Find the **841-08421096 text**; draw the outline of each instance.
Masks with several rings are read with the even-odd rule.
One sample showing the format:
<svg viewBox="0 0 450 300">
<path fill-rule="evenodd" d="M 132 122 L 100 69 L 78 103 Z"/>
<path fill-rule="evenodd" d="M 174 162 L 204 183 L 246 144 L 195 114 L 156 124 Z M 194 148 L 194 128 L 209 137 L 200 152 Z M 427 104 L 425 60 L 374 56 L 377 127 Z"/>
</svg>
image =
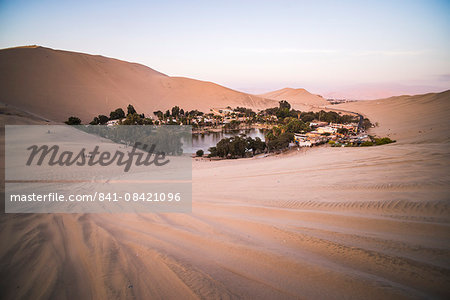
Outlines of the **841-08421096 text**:
<svg viewBox="0 0 450 300">
<path fill-rule="evenodd" d="M 97 192 L 90 194 L 71 194 L 67 196 L 57 193 L 53 193 L 39 194 L 35 193 L 29 194 L 11 194 L 9 200 L 12 202 L 85 202 L 93 202 L 97 201 L 104 202 L 116 202 L 120 201 L 131 202 L 180 202 L 182 199 L 182 195 L 180 192 L 174 193 L 143 192 L 139 193 L 135 192 L 119 193 L 102 193 Z"/>
</svg>

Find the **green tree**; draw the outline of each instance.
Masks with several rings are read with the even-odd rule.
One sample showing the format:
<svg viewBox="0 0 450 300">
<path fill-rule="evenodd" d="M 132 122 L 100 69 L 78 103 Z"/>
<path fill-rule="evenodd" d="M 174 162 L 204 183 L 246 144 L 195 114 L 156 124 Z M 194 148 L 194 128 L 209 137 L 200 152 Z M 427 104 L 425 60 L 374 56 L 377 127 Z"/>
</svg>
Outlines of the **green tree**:
<svg viewBox="0 0 450 300">
<path fill-rule="evenodd" d="M 103 115 L 99 115 L 98 118 L 98 124 L 102 125 L 106 124 L 109 120 L 109 118 L 107 116 Z"/>
<path fill-rule="evenodd" d="M 115 120 L 125 118 L 125 113 L 122 108 L 117 108 L 116 110 L 111 112 L 110 115 L 110 120 Z"/>
<path fill-rule="evenodd" d="M 235 136 L 237 137 L 232 137 L 230 143 L 230 152 L 232 156 L 232 158 L 237 157 L 245 157 L 246 152 L 247 148 L 247 143 L 245 139 L 239 136 Z"/>
<path fill-rule="evenodd" d="M 77 118 L 79 117 L 72 116 L 70 117 L 69 117 L 67 121 L 64 122 L 68 125 L 80 125 L 81 123 L 81 119 Z"/>
<path fill-rule="evenodd" d="M 258 152 L 262 152 L 265 150 L 266 146 L 266 144 L 258 137 L 257 137 L 254 139 L 250 137 L 247 137 L 246 141 L 247 143 L 247 149 L 252 151 L 253 156 L 254 155 Z"/>
<path fill-rule="evenodd" d="M 143 120 L 137 113 L 132 113 L 134 114 L 128 114 L 125 120 L 123 120 L 121 124 L 124 125 L 143 125 L 144 121 Z"/>
<path fill-rule="evenodd" d="M 162 120 L 163 118 L 163 112 L 159 110 L 158 111 L 154 111 L 153 113 L 156 117 L 157 116 L 158 119 Z"/>
<path fill-rule="evenodd" d="M 310 129 L 308 125 L 303 122 L 304 121 L 294 118 L 290 117 L 283 120 L 285 121 L 285 125 L 283 127 L 284 131 L 287 132 L 294 133 L 298 133 L 303 131 L 307 131 Z"/>
<path fill-rule="evenodd" d="M 180 112 L 180 108 L 178 106 L 174 106 L 173 108 L 172 106 L 171 113 L 172 117 L 178 118 L 176 117 L 178 117 Z"/>
<path fill-rule="evenodd" d="M 88 124 L 93 125 L 98 125 L 99 123 L 99 118 L 98 117 L 94 117 L 93 121 L 92 121 Z"/>
<path fill-rule="evenodd" d="M 384 137 L 382 138 L 374 138 L 374 143 L 377 145 L 382 145 L 392 143 L 396 142 L 394 141 L 396 140 L 392 140 L 388 137 Z"/>
<path fill-rule="evenodd" d="M 364 142 L 360 144 L 360 145 L 364 147 L 367 146 L 372 146 L 375 144 L 371 141 L 364 141 Z"/>
<path fill-rule="evenodd" d="M 152 119 L 148 118 L 144 118 L 143 120 L 143 124 L 146 125 L 153 125 L 154 123 Z"/>
<path fill-rule="evenodd" d="M 241 122 L 236 120 L 233 120 L 229 123 L 225 124 L 224 128 L 228 130 L 235 130 L 239 128 Z"/>
<path fill-rule="evenodd" d="M 227 138 L 224 138 L 219 141 L 215 147 L 208 148 L 210 153 L 207 157 L 211 157 L 218 156 L 224 158 L 232 158 L 245 157 L 249 151 L 252 151 L 253 156 L 254 155 L 259 152 L 263 152 L 266 146 L 264 142 L 258 137 L 254 139 L 250 137 L 246 137 L 244 135 Z"/>
<path fill-rule="evenodd" d="M 311 122 L 316 119 L 316 117 L 315 113 L 311 112 L 302 112 L 300 115 L 301 120 L 306 123 L 307 122 Z"/>
<path fill-rule="evenodd" d="M 372 125 L 372 124 L 368 118 L 364 118 L 363 120 L 362 127 L 365 128 L 363 129 L 367 131 Z"/>
<path fill-rule="evenodd" d="M 207 156 L 210 157 L 214 157 L 218 156 L 218 154 L 217 147 L 213 146 L 215 147 L 211 147 L 207 150 L 211 153 Z"/>
<path fill-rule="evenodd" d="M 291 107 L 291 106 L 286 100 L 283 100 L 279 101 L 279 108 L 281 109 L 285 109 L 285 108 L 289 111 Z"/>
<path fill-rule="evenodd" d="M 216 147 L 211 147 L 210 150 L 212 156 L 217 156 L 225 158 L 229 158 L 244 157 L 246 153 L 247 149 L 247 143 L 244 138 L 239 136 L 234 136 L 236 137 L 224 138 L 217 143 Z"/>
<path fill-rule="evenodd" d="M 289 109 L 286 107 L 281 107 L 277 110 L 276 114 L 277 118 L 281 120 L 282 120 L 287 117 L 289 117 Z"/>
<path fill-rule="evenodd" d="M 266 135 L 266 139 L 267 145 L 269 151 L 276 150 L 280 150 L 288 147 L 290 142 L 294 140 L 294 134 L 290 132 L 284 132 L 277 135 L 273 133 L 271 134 Z"/>
<path fill-rule="evenodd" d="M 196 152 L 196 156 L 201 157 L 204 155 L 204 151 L 200 149 L 201 150 L 197 150 Z"/>
<path fill-rule="evenodd" d="M 136 111 L 134 107 L 132 106 L 134 105 L 129 104 L 127 108 L 127 116 L 130 115 L 134 115 L 132 114 L 136 113 Z"/>
</svg>

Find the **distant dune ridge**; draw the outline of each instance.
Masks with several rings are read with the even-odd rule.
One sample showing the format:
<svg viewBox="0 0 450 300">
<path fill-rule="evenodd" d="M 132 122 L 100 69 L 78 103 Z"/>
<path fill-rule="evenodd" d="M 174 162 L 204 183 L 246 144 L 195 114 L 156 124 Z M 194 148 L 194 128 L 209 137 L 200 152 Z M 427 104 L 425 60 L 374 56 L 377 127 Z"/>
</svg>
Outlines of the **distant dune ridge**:
<svg viewBox="0 0 450 300">
<path fill-rule="evenodd" d="M 312 107 L 317 107 L 327 105 L 328 103 L 322 96 L 313 94 L 302 88 L 297 89 L 291 88 L 284 88 L 282 89 L 258 95 L 264 98 L 273 99 L 278 101 L 282 100 L 286 100 L 295 108 L 301 110 L 308 110 Z"/>
<path fill-rule="evenodd" d="M 423 94 L 433 92 L 440 92 L 446 90 L 435 86 L 421 85 L 404 85 L 397 83 L 371 83 L 373 84 L 368 83 L 364 84 L 356 84 L 339 88 L 334 91 L 325 93 L 323 96 L 327 98 L 332 98 L 339 99 L 341 98 L 353 100 L 370 100 L 386 98 L 394 96 L 401 96 L 406 94 L 411 95 Z"/>
<path fill-rule="evenodd" d="M 129 104 L 133 104 L 138 111 L 150 114 L 156 110 L 165 110 L 177 105 L 187 110 L 198 109 L 205 112 L 214 107 L 243 106 L 255 109 L 260 109 L 275 106 L 277 102 L 252 95 L 240 92 L 209 82 L 180 77 L 171 77 L 140 64 L 127 62 L 101 56 L 57 50 L 41 47 L 20 47 L 0 50 L 0 102 L 13 105 L 21 109 L 30 111 L 55 121 L 64 121 L 71 115 L 77 115 L 86 123 L 99 114 L 106 114 L 119 107 L 125 108 Z"/>
<path fill-rule="evenodd" d="M 373 129 L 372 132 L 381 136 L 388 136 L 402 143 L 409 142 L 413 143 L 434 142 L 450 142 L 450 90 L 444 92 L 410 96 L 406 95 L 377 100 L 371 100 L 347 103 L 338 105 L 333 107 L 344 109 L 361 113 L 366 116 L 373 122 L 378 122 L 379 126 Z"/>
</svg>

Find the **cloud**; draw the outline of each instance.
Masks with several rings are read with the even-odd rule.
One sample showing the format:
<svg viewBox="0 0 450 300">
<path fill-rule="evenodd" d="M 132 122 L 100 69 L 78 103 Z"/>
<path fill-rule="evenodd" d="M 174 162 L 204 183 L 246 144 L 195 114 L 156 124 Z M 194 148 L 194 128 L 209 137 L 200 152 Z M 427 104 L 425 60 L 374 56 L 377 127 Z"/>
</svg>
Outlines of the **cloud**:
<svg viewBox="0 0 450 300">
<path fill-rule="evenodd" d="M 443 81 L 450 81 L 450 74 L 438 74 L 440 75 L 436 75 L 434 76 L 438 79 L 436 80 Z"/>
<path fill-rule="evenodd" d="M 418 56 L 426 52 L 422 50 L 418 51 L 410 50 L 376 50 L 354 51 L 350 51 L 331 49 L 315 49 L 293 48 L 241 48 L 237 49 L 232 49 L 238 52 L 248 53 L 271 54 L 335 54 L 357 56 Z"/>
<path fill-rule="evenodd" d="M 338 52 L 337 50 L 329 49 L 311 49 L 291 48 L 245 48 L 241 49 L 237 49 L 241 52 L 252 53 L 274 54 L 285 54 L 289 53 L 306 54 L 330 54 Z"/>
<path fill-rule="evenodd" d="M 416 51 L 400 50 L 396 51 L 388 50 L 373 50 L 371 51 L 363 51 L 355 53 L 356 55 L 363 56 L 415 56 L 420 55 L 424 53 L 424 51 Z"/>
</svg>

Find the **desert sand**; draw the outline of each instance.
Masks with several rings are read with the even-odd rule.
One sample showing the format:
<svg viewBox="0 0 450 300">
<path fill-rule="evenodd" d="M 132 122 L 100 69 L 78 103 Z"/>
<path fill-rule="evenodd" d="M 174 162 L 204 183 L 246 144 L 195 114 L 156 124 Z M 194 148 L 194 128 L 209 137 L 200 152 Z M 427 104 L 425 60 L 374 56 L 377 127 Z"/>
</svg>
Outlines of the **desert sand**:
<svg viewBox="0 0 450 300">
<path fill-rule="evenodd" d="M 109 115 L 111 111 L 119 107 L 125 109 L 129 104 L 133 104 L 137 111 L 150 115 L 157 110 L 165 110 L 177 105 L 186 110 L 197 109 L 208 113 L 211 108 L 220 108 L 242 106 L 259 109 L 276 106 L 277 102 L 237 91 L 209 82 L 202 81 L 181 77 L 171 77 L 140 64 L 127 62 L 101 56 L 52 49 L 41 47 L 19 47 L 0 50 L 0 102 L 13 105 L 24 111 L 30 111 L 49 119 L 61 122 L 73 115 L 80 117 L 84 122 L 90 122 L 94 116 L 101 114 Z"/>
<path fill-rule="evenodd" d="M 450 120 L 448 116 L 450 109 L 450 91 L 438 93 L 431 93 L 423 95 L 409 96 L 402 96 L 370 101 L 361 101 L 342 104 L 333 107 L 352 111 L 360 113 L 368 117 L 373 122 L 377 122 L 381 125 L 372 130 L 372 133 L 382 136 L 388 136 L 394 139 L 398 139 L 400 143 L 423 143 L 450 142 Z"/>
<path fill-rule="evenodd" d="M 99 114 L 109 115 L 112 110 L 120 107 L 124 109 L 131 103 L 137 110 L 151 116 L 155 110 L 166 110 L 176 105 L 186 110 L 197 109 L 206 113 L 212 108 L 220 108 L 241 106 L 258 110 L 276 106 L 280 100 L 288 100 L 294 108 L 304 110 L 314 110 L 328 102 L 320 96 L 312 94 L 305 90 L 288 88 L 259 95 L 253 95 L 233 90 L 213 83 L 182 77 L 169 76 L 143 65 L 101 56 L 53 49 L 37 46 L 19 47 L 0 50 L 0 103 L 12 105 L 25 112 L 32 112 L 43 118 L 61 122 L 73 115 L 79 116 L 86 124 Z"/>
<path fill-rule="evenodd" d="M 292 107 L 299 110 L 306 111 L 316 110 L 320 107 L 325 106 L 329 104 L 322 96 L 313 94 L 302 88 L 295 89 L 293 88 L 286 88 L 278 90 L 259 95 L 264 98 L 271 99 L 279 101 L 286 100 L 290 103 Z"/>
<path fill-rule="evenodd" d="M 450 297 L 450 269 L 449 138 L 449 92 L 347 104 L 338 107 L 361 112 L 380 125 L 372 133 L 388 134 L 399 141 L 393 144 L 366 148 L 315 148 L 264 158 L 217 161 L 193 160 L 193 208 L 191 214 L 3 214 L 0 218 L 0 264 L 2 297 L 9 299 L 27 298 L 86 299 L 196 299 L 200 298 L 293 299 L 395 299 L 446 298 Z M 9 111 L 7 123 L 18 118 L 17 113 Z"/>
</svg>

